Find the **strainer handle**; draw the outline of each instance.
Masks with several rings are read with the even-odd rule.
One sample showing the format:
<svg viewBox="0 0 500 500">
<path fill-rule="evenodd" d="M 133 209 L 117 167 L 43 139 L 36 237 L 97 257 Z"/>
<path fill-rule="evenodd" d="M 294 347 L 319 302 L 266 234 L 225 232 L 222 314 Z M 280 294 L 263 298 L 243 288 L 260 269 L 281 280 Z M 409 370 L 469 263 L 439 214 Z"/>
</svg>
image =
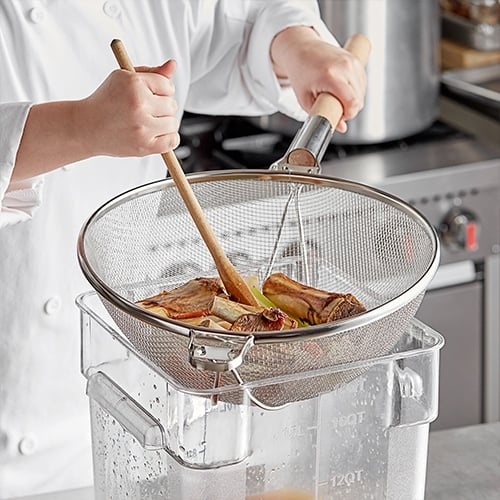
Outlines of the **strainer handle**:
<svg viewBox="0 0 500 500">
<path fill-rule="evenodd" d="M 343 107 L 339 100 L 333 95 L 326 93 L 319 94 L 310 111 L 309 116 L 323 116 L 329 121 L 334 131 L 343 115 Z M 371 44 L 367 37 L 361 34 L 356 34 L 349 38 L 344 47 L 348 51 L 359 59 L 365 67 L 367 63 L 371 48 Z"/>
<path fill-rule="evenodd" d="M 299 166 L 311 170 L 315 168 L 319 171 L 319 164 L 331 139 L 333 133 L 343 115 L 343 108 L 341 102 L 334 96 L 328 93 L 320 93 L 310 111 L 309 116 L 294 138 L 285 156 L 282 160 L 286 166 Z M 371 48 L 371 44 L 367 37 L 361 34 L 356 34 L 349 38 L 344 47 L 359 59 L 365 67 L 367 63 Z"/>
</svg>

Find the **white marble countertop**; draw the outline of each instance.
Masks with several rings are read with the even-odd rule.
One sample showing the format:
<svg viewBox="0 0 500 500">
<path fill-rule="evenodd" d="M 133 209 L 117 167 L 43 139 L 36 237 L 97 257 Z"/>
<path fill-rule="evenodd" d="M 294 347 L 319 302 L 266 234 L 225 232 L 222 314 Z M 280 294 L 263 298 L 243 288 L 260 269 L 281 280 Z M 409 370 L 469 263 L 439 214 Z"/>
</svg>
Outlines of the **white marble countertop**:
<svg viewBox="0 0 500 500">
<path fill-rule="evenodd" d="M 424 500 L 500 500 L 500 422 L 453 429 L 431 432 L 429 442 L 429 450 L 426 495 Z M 20 498 L 15 500 L 94 500 L 93 490 L 89 488 Z"/>
</svg>

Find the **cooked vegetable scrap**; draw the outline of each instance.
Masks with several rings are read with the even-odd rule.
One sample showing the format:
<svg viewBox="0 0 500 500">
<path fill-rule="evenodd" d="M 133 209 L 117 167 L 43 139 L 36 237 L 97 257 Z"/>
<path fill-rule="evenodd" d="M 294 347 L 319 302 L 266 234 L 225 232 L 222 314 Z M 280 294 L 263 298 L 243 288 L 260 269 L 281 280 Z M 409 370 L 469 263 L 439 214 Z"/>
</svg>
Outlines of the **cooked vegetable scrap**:
<svg viewBox="0 0 500 500">
<path fill-rule="evenodd" d="M 212 314 L 232 323 L 231 331 L 269 331 L 298 328 L 297 322 L 293 319 L 289 317 L 282 311 L 275 307 L 257 307 L 241 304 L 219 297 L 215 297 L 212 303 L 210 311 Z"/>
<path fill-rule="evenodd" d="M 252 331 L 275 331 L 292 329 L 305 326 L 325 323 L 352 316 L 365 311 L 365 307 L 351 294 L 342 294 L 320 290 L 297 282 L 282 273 L 273 273 L 266 279 L 260 291 L 253 276 L 250 287 L 260 305 L 256 307 L 232 301 L 225 292 L 220 279 L 204 277 L 193 279 L 178 287 L 138 301 L 137 304 L 152 312 L 165 317 L 183 321 L 192 325 L 218 329 L 247 332 Z"/>
</svg>

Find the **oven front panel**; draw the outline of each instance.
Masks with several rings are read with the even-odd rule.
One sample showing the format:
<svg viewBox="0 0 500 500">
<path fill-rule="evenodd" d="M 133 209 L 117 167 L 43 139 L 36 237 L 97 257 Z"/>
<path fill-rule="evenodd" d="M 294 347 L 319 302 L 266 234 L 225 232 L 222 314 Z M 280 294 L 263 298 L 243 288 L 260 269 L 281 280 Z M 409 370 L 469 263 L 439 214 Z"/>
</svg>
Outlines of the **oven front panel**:
<svg viewBox="0 0 500 500">
<path fill-rule="evenodd" d="M 483 284 L 481 280 L 470 283 L 427 291 L 416 317 L 443 334 L 446 343 L 441 353 L 440 367 L 439 412 L 437 420 L 431 425 L 433 430 L 477 424 L 483 421 L 482 410 L 483 405 L 482 386 L 483 362 L 482 358 L 483 338 L 482 312 L 483 304 Z"/>
<path fill-rule="evenodd" d="M 381 188 L 405 200 L 419 210 L 439 232 L 441 244 L 441 263 L 444 264 L 466 260 L 481 261 L 493 254 L 500 254 L 500 159 L 475 164 L 444 168 L 431 172 L 425 172 L 386 180 L 380 183 Z"/>
</svg>

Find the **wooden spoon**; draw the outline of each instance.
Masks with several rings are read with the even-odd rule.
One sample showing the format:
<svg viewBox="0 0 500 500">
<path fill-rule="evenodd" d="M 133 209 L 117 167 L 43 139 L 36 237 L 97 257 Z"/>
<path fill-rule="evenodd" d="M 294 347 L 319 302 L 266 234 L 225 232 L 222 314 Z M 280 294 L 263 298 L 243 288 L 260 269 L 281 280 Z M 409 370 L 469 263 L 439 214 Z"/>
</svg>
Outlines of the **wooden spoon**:
<svg viewBox="0 0 500 500">
<path fill-rule="evenodd" d="M 241 303 L 257 306 L 259 304 L 244 279 L 240 275 L 227 257 L 209 223 L 194 193 L 174 152 L 170 151 L 161 154 L 169 172 L 174 181 L 185 204 L 205 243 L 213 258 L 221 279 L 229 295 Z M 115 38 L 111 43 L 111 47 L 121 69 L 136 71 L 122 42 Z"/>
</svg>

